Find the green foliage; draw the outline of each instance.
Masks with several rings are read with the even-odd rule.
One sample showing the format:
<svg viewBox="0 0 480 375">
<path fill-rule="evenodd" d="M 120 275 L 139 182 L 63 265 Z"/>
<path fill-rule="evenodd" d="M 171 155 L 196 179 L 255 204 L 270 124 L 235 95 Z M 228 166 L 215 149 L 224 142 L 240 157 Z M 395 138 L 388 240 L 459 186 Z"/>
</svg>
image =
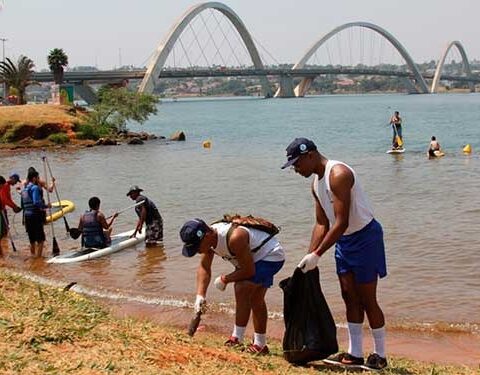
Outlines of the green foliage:
<svg viewBox="0 0 480 375">
<path fill-rule="evenodd" d="M 105 126 L 97 126 L 89 124 L 79 125 L 76 131 L 76 139 L 82 139 L 97 140 L 102 137 L 108 136 L 111 132 L 112 129 Z"/>
<path fill-rule="evenodd" d="M 64 51 L 60 48 L 55 48 L 50 51 L 47 58 L 48 64 L 50 69 L 54 75 L 54 79 L 56 84 L 61 84 L 63 81 L 64 67 L 68 66 L 68 57 Z"/>
<path fill-rule="evenodd" d="M 126 130 L 126 125 L 128 121 L 134 121 L 141 124 L 145 122 L 151 114 L 156 114 L 158 100 L 155 96 L 147 94 L 128 91 L 126 88 L 111 88 L 103 87 L 98 91 L 99 103 L 93 106 L 93 111 L 89 113 L 89 124 L 95 127 L 104 127 L 113 131 Z"/>
<path fill-rule="evenodd" d="M 25 104 L 25 95 L 26 87 L 34 83 L 31 77 L 33 73 L 34 64 L 32 60 L 25 56 L 20 56 L 16 65 L 8 57 L 4 62 L 0 62 L 0 80 L 5 81 L 8 88 L 12 87 L 17 90 L 18 96 L 18 104 Z"/>
<path fill-rule="evenodd" d="M 53 133 L 55 134 L 51 134 L 48 138 L 48 140 L 56 144 L 64 144 L 69 143 L 70 140 L 66 133 Z"/>
</svg>

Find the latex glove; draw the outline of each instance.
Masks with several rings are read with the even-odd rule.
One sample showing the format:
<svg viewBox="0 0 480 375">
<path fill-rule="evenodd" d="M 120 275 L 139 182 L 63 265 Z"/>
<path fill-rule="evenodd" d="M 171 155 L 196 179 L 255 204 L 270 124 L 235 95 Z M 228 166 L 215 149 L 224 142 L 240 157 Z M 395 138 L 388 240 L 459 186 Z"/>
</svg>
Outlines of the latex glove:
<svg viewBox="0 0 480 375">
<path fill-rule="evenodd" d="M 304 256 L 303 258 L 297 266 L 299 268 L 305 273 L 312 270 L 316 268 L 320 258 L 315 252 L 313 252 Z"/>
<path fill-rule="evenodd" d="M 195 313 L 202 312 L 205 308 L 206 304 L 206 300 L 204 296 L 200 295 L 197 295 L 196 298 L 194 305 L 194 311 Z"/>
<path fill-rule="evenodd" d="M 222 275 L 216 278 L 214 282 L 215 287 L 221 291 L 224 291 L 226 288 L 227 284 L 223 279 L 224 276 Z"/>
</svg>

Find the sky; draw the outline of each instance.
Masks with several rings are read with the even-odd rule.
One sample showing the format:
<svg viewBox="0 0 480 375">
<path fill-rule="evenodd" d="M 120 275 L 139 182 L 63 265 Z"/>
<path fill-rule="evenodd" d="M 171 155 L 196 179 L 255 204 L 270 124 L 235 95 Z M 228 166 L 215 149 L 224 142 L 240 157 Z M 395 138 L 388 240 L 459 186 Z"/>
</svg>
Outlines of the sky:
<svg viewBox="0 0 480 375">
<path fill-rule="evenodd" d="M 225 4 L 232 8 L 240 17 L 249 31 L 278 62 L 295 63 L 315 41 L 334 28 L 346 22 L 359 21 L 368 21 L 385 28 L 401 42 L 416 62 L 438 60 L 448 41 L 458 40 L 463 44 L 470 60 L 480 59 L 480 25 L 477 18 L 480 13 L 480 0 L 297 0 L 293 1 L 277 0 L 224 0 Z M 37 71 L 47 67 L 46 57 L 52 48 L 63 48 L 69 57 L 70 66 L 89 65 L 104 69 L 110 69 L 120 64 L 140 66 L 145 63 L 172 26 L 187 9 L 200 2 L 181 0 L 0 0 L 0 38 L 7 38 L 5 45 L 6 56 L 16 58 L 20 55 L 26 55 L 35 62 Z"/>
</svg>

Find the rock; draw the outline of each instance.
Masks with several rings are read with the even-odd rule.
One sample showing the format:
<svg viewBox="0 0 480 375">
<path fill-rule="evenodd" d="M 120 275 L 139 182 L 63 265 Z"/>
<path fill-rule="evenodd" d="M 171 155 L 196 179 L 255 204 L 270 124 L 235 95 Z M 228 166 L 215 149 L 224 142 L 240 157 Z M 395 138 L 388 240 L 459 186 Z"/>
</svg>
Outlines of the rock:
<svg viewBox="0 0 480 375">
<path fill-rule="evenodd" d="M 101 138 L 94 144 L 97 145 L 117 145 L 117 141 L 113 139 L 109 138 Z"/>
<path fill-rule="evenodd" d="M 139 145 L 144 144 L 144 141 L 142 139 L 138 138 L 133 138 L 128 141 L 129 146 L 130 145 Z"/>
<path fill-rule="evenodd" d="M 176 131 L 170 138 L 170 140 L 175 141 L 185 141 L 186 139 L 185 133 L 182 131 Z"/>
</svg>

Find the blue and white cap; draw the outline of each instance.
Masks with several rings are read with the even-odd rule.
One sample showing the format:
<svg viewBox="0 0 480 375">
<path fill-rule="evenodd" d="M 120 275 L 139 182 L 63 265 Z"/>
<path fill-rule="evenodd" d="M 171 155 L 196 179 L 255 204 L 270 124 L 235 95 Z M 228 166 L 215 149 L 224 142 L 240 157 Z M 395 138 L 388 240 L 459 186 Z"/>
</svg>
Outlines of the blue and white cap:
<svg viewBox="0 0 480 375">
<path fill-rule="evenodd" d="M 196 218 L 186 222 L 180 230 L 180 236 L 184 244 L 182 251 L 182 254 L 187 257 L 191 257 L 198 253 L 201 241 L 205 236 L 209 229 L 209 226 L 201 219 Z"/>
<path fill-rule="evenodd" d="M 280 169 L 284 169 L 294 164 L 298 160 L 301 155 L 306 154 L 311 151 L 318 150 L 314 142 L 306 138 L 296 138 L 286 147 L 287 155 L 287 162 Z"/>
</svg>

